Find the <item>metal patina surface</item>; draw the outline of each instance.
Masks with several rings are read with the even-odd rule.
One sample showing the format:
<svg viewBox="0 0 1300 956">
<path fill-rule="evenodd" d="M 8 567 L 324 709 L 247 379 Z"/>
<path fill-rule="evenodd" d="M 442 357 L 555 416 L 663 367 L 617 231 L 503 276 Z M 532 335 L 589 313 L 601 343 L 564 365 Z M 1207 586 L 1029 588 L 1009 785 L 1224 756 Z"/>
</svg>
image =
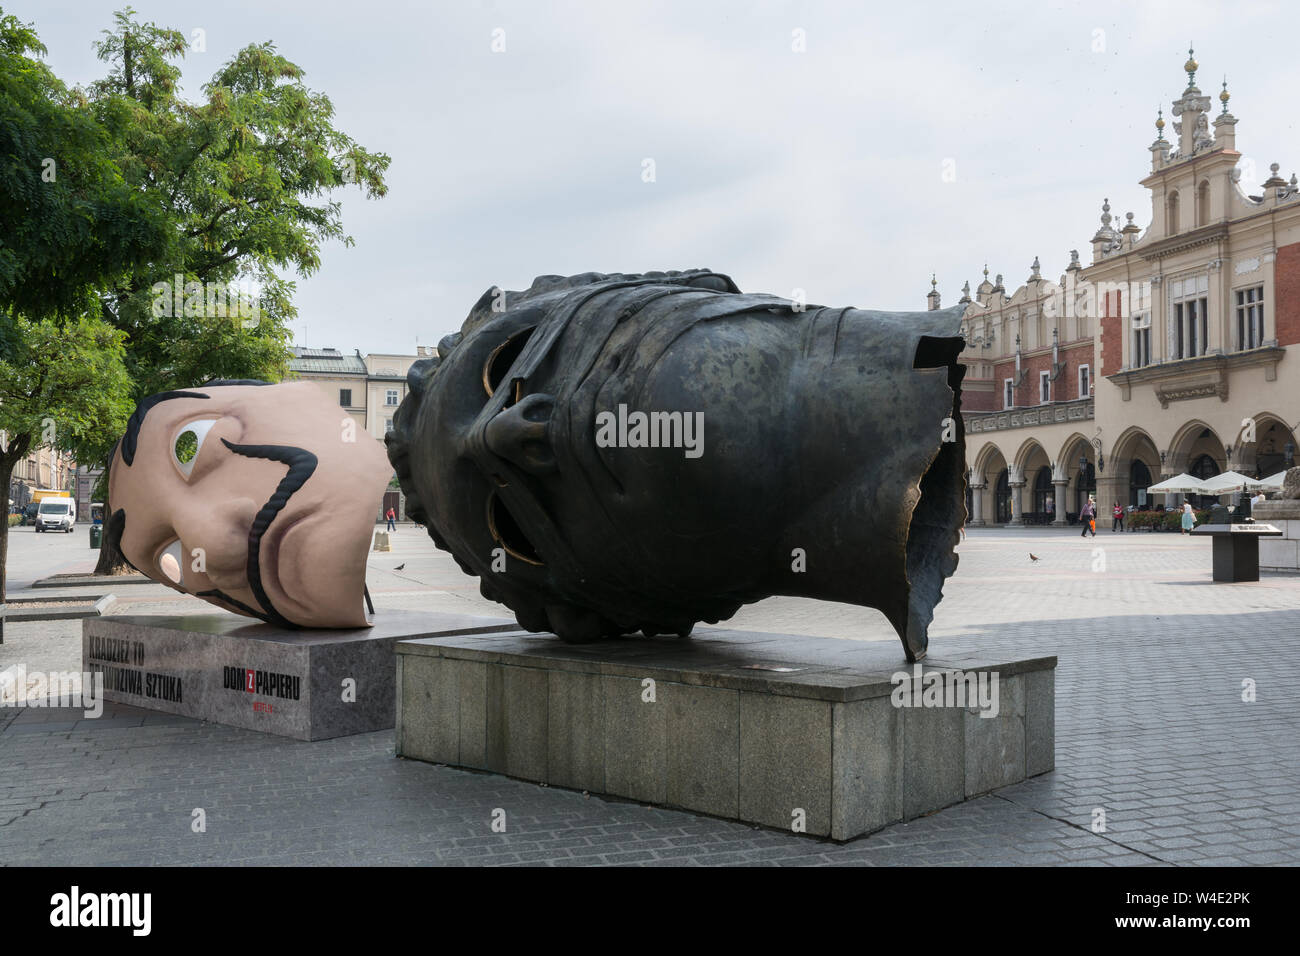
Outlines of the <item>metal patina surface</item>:
<svg viewBox="0 0 1300 956">
<path fill-rule="evenodd" d="M 964 440 L 960 412 L 960 308 L 905 314 L 807 305 L 768 295 L 742 294 L 730 278 L 703 269 L 681 272 L 540 277 L 523 293 L 489 289 L 471 311 L 460 332 L 443 340 L 435 357 L 416 362 L 386 442 L 413 517 L 480 582 L 483 595 L 508 605 L 524 628 L 578 643 L 629 632 L 688 634 L 695 623 L 724 621 L 742 605 L 773 595 L 803 596 L 878 608 L 898 631 L 909 661 L 924 657 L 934 607 L 958 561 L 954 551 L 965 516 Z"/>
</svg>

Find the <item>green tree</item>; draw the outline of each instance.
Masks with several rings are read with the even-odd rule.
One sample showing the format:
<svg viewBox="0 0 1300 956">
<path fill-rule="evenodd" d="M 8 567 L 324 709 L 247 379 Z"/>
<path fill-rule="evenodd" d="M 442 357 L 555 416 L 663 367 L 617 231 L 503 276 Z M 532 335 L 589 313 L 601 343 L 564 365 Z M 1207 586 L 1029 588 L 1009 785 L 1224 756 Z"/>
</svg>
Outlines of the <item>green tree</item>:
<svg viewBox="0 0 1300 956">
<path fill-rule="evenodd" d="M 201 101 L 192 103 L 178 96 L 179 61 L 188 50 L 181 32 L 138 21 L 127 7 L 95 47 L 109 74 L 89 88 L 90 108 L 113 138 L 125 180 L 151 202 L 171 226 L 165 251 L 145 265 L 123 272 L 100 297 L 105 320 L 128 334 L 126 362 L 136 398 L 171 388 L 193 386 L 210 377 L 280 379 L 286 375 L 295 284 L 287 273 L 308 276 L 319 269 L 321 244 L 333 240 L 352 245 L 342 226 L 341 204 L 329 194 L 353 186 L 368 198 L 383 197 L 389 156 L 366 150 L 334 126 L 334 109 L 328 97 L 305 86 L 303 70 L 278 53 L 273 43 L 252 44 L 239 51 L 202 88 Z M 211 306 L 212 291 L 233 287 L 245 298 L 257 296 L 256 316 L 233 317 Z M 121 557 L 105 548 L 97 571 L 110 571 Z"/>
<path fill-rule="evenodd" d="M 48 447 L 73 454 L 79 462 L 103 459 L 115 438 L 124 429 L 132 407 L 130 382 L 124 366 L 124 335 L 93 313 L 75 318 L 33 321 L 22 316 L 10 316 L 3 322 L 7 338 L 5 351 L 0 354 L 0 475 L 0 485 L 7 493 L 14 466 L 35 448 Z M 5 596 L 8 522 L 0 523 L 0 603 Z"/>
<path fill-rule="evenodd" d="M 114 160 L 108 133 L 89 110 L 84 94 L 68 90 L 39 58 L 46 51 L 32 28 L 0 10 L 0 311 L 13 310 L 35 319 L 84 308 L 87 295 L 161 254 L 169 235 L 159 208 L 128 183 Z"/>
</svg>

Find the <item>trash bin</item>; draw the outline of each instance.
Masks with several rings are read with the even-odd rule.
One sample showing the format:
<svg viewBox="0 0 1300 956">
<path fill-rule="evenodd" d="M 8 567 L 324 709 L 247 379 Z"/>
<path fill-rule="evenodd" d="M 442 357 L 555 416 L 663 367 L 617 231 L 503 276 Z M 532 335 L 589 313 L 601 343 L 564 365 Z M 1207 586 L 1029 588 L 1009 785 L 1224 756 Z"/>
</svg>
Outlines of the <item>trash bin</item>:
<svg viewBox="0 0 1300 956">
<path fill-rule="evenodd" d="M 102 541 L 102 526 L 97 524 L 92 524 L 89 529 L 89 547 L 92 549 L 100 549 Z"/>
</svg>

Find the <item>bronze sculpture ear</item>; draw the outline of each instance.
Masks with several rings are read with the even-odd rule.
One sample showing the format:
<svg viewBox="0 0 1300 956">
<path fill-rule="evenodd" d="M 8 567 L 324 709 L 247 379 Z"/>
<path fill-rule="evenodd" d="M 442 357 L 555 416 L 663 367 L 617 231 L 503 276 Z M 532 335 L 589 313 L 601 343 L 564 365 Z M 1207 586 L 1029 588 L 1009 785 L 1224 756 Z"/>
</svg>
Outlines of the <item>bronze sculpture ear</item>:
<svg viewBox="0 0 1300 956">
<path fill-rule="evenodd" d="M 482 594 L 511 607 L 522 626 L 578 642 L 634 631 L 687 634 L 696 622 L 725 620 L 743 604 L 781 593 L 878 607 L 897 630 L 910 661 L 924 657 L 934 607 L 957 561 L 955 548 L 965 516 L 964 440 L 960 414 L 960 308 L 907 314 L 807 306 L 771 296 L 741 294 L 729 277 L 694 269 L 686 272 L 539 277 L 524 293 L 490 289 L 475 305 L 459 333 L 440 342 L 439 357 L 415 363 L 386 444 L 412 513 L 465 571 L 480 576 Z"/>
</svg>

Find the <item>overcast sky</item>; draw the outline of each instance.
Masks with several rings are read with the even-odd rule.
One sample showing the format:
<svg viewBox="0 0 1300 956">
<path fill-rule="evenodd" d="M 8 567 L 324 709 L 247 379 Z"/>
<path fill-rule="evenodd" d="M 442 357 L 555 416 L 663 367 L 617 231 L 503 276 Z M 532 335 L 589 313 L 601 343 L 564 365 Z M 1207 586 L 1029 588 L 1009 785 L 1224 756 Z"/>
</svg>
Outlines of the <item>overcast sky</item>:
<svg viewBox="0 0 1300 956">
<path fill-rule="evenodd" d="M 1141 2 L 1036 3 L 654 2 L 430 2 L 299 0 L 133 0 L 142 18 L 185 31 L 205 30 L 207 49 L 184 60 L 184 86 L 192 95 L 240 46 L 271 39 L 336 106 L 336 124 L 366 147 L 392 156 L 387 198 L 368 202 L 355 190 L 337 194 L 355 247 L 326 246 L 320 273 L 299 282 L 296 343 L 405 354 L 459 327 L 471 304 L 491 285 L 519 290 L 538 274 L 707 267 L 730 274 L 745 292 L 805 293 L 812 304 L 920 310 L 934 271 L 946 305 L 955 304 L 964 279 L 977 285 L 984 262 L 1014 290 L 1039 255 L 1045 277 L 1058 277 L 1076 247 L 1086 265 L 1104 196 L 1119 221 L 1130 210 L 1144 229 L 1150 218 L 1149 193 L 1137 183 L 1148 170 L 1156 109 L 1181 95 L 1188 42 L 1195 41 L 1199 88 L 1216 97 L 1227 73 L 1240 148 L 1261 184 L 1272 161 L 1288 176 L 1300 165 L 1292 90 L 1295 54 L 1293 15 L 1284 3 Z M 0 0 L 0 7 L 36 24 L 54 70 L 68 83 L 87 83 L 103 74 L 91 45 L 124 3 L 93 0 Z M 491 50 L 497 29 L 504 31 L 504 53 Z M 654 182 L 644 182 L 645 160 L 654 161 Z"/>
</svg>

